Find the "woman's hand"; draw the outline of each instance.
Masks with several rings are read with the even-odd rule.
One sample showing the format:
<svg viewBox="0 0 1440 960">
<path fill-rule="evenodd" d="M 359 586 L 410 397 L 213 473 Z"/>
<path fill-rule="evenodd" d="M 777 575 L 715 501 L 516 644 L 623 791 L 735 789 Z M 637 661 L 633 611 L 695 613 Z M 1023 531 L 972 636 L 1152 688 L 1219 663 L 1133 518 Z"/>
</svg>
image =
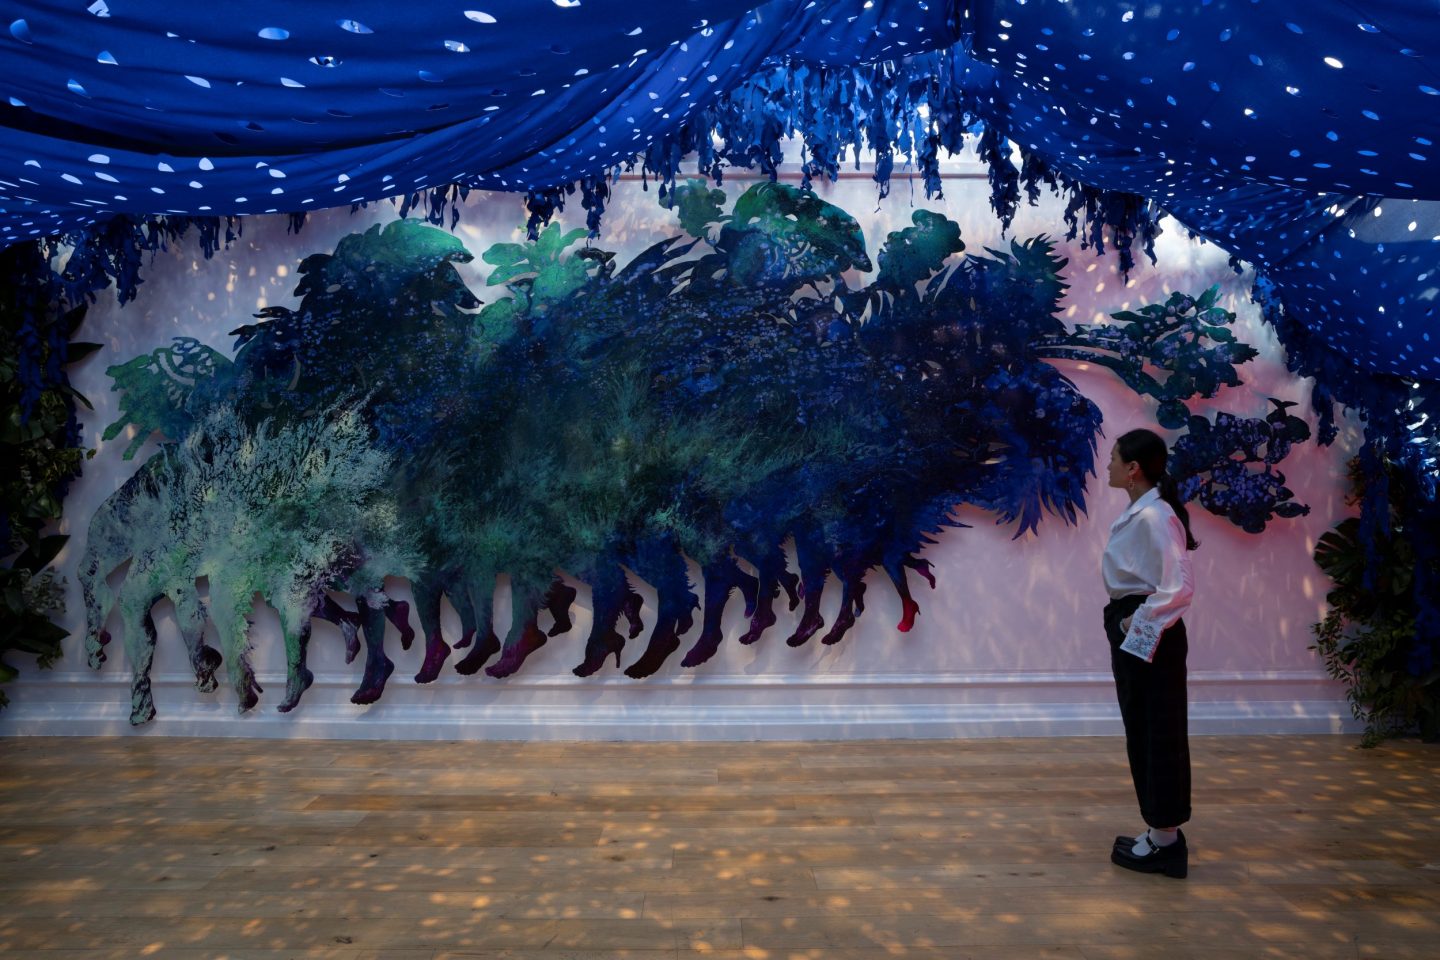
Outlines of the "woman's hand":
<svg viewBox="0 0 1440 960">
<path fill-rule="evenodd" d="M 1132 621 L 1133 615 L 1122 620 L 1120 625 L 1122 632 L 1128 634 Z"/>
</svg>

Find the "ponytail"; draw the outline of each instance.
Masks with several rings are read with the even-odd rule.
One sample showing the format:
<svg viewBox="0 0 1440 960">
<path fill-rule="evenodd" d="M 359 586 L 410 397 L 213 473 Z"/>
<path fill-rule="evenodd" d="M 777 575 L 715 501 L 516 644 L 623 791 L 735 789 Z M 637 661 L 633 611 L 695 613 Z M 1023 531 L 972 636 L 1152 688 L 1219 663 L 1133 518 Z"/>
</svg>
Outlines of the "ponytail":
<svg viewBox="0 0 1440 960">
<path fill-rule="evenodd" d="M 1188 511 L 1179 494 L 1178 485 L 1166 470 L 1168 453 L 1163 439 L 1153 432 L 1143 428 L 1130 431 L 1118 438 L 1116 444 L 1121 461 L 1137 463 L 1146 479 L 1156 487 L 1160 496 L 1172 509 L 1184 527 L 1187 550 L 1195 550 L 1199 544 L 1192 535 Z"/>
<path fill-rule="evenodd" d="M 1167 472 L 1163 473 L 1157 485 L 1160 496 L 1173 510 L 1181 522 L 1185 532 L 1186 548 L 1191 551 L 1197 549 L 1198 545 L 1191 531 L 1188 511 L 1179 494 L 1178 485 L 1172 476 Z"/>
</svg>

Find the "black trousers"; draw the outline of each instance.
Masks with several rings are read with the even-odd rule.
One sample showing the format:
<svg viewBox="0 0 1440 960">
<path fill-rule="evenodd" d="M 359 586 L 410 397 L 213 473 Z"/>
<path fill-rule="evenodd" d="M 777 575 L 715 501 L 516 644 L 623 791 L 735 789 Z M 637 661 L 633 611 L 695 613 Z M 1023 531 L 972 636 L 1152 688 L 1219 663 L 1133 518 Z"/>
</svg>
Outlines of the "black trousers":
<svg viewBox="0 0 1440 960">
<path fill-rule="evenodd" d="M 1188 821 L 1191 816 L 1191 774 L 1188 741 L 1188 709 L 1186 689 L 1187 638 L 1183 619 L 1162 634 L 1153 660 L 1149 663 L 1119 648 L 1126 635 L 1119 625 L 1140 607 L 1145 598 L 1138 595 L 1112 600 L 1104 609 L 1104 625 L 1111 649 L 1112 668 L 1124 726 L 1129 764 L 1142 817 L 1148 827 L 1173 828 Z"/>
</svg>

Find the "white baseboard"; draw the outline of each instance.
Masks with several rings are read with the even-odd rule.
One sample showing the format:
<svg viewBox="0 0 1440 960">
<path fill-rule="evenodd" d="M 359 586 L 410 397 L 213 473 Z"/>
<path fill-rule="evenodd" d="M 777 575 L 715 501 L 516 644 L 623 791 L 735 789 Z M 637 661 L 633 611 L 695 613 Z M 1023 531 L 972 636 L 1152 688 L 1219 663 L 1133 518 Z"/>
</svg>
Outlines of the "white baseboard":
<svg viewBox="0 0 1440 960">
<path fill-rule="evenodd" d="M 318 680 L 295 711 L 282 715 L 274 709 L 284 677 L 260 676 L 267 693 L 255 710 L 239 715 L 231 690 L 200 695 L 189 677 L 172 673 L 152 678 L 158 717 L 139 728 L 129 725 L 129 684 L 116 674 L 68 673 L 28 678 L 7 687 L 13 702 L 0 716 L 0 736 L 85 736 L 130 735 L 206 737 L 422 740 L 617 740 L 636 741 L 908 739 L 1119 735 L 1122 731 L 1108 674 L 823 675 L 701 676 L 690 674 L 646 680 L 551 677 L 479 684 L 454 678 L 425 687 L 393 682 L 380 702 L 364 708 L 347 702 L 354 680 Z M 1359 732 L 1339 685 L 1312 673 L 1271 671 L 1255 673 L 1191 673 L 1191 734 L 1330 734 Z"/>
</svg>

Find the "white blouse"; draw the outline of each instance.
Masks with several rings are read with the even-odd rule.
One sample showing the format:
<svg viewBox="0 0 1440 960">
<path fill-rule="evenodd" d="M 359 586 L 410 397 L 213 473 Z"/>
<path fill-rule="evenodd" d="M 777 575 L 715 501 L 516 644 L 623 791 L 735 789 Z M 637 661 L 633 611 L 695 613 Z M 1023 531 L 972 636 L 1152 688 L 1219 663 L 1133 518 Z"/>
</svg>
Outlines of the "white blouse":
<svg viewBox="0 0 1440 960">
<path fill-rule="evenodd" d="M 1147 661 L 1152 661 L 1162 632 L 1178 621 L 1190 605 L 1194 590 L 1194 579 L 1183 525 L 1169 504 L 1160 497 L 1158 489 L 1152 488 L 1134 501 L 1112 525 L 1102 561 L 1102 573 L 1107 592 L 1112 599 L 1139 594 L 1147 597 L 1133 616 L 1121 649 Z"/>
</svg>

